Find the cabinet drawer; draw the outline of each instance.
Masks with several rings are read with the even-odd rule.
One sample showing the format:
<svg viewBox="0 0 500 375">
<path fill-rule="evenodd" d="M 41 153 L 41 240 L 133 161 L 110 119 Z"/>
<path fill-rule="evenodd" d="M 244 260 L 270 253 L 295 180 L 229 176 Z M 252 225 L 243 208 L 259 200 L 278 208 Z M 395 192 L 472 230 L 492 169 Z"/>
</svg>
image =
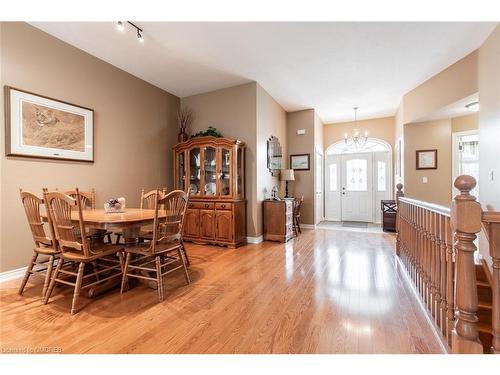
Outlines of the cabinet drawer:
<svg viewBox="0 0 500 375">
<path fill-rule="evenodd" d="M 214 209 L 214 203 L 212 202 L 189 202 L 188 204 L 188 208 L 191 209 Z"/>
<path fill-rule="evenodd" d="M 232 204 L 230 203 L 215 203 L 215 209 L 220 210 L 231 210 L 232 208 Z"/>
</svg>

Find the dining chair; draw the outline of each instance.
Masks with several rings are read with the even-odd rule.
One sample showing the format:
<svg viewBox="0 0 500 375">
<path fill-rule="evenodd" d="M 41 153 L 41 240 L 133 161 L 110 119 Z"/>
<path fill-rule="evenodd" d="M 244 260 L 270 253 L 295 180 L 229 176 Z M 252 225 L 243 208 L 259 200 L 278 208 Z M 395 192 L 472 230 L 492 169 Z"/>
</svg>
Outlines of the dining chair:
<svg viewBox="0 0 500 375">
<path fill-rule="evenodd" d="M 93 187 L 90 192 L 79 191 L 81 201 L 82 205 L 82 209 L 87 209 L 96 210 L 96 193 Z M 93 240 L 99 240 L 105 237 L 108 243 L 112 243 L 111 235 L 113 234 L 112 232 L 103 230 L 95 230 L 88 236 L 91 236 Z M 64 194 L 68 195 L 75 199 L 77 195 L 75 190 L 64 191 Z"/>
<path fill-rule="evenodd" d="M 184 191 L 178 190 L 173 191 L 162 197 L 158 189 L 156 196 L 155 211 L 152 239 L 147 242 L 139 243 L 135 246 L 129 246 L 125 247 L 126 257 L 122 280 L 121 294 L 128 288 L 128 277 L 150 280 L 155 281 L 157 285 L 158 297 L 160 302 L 164 300 L 163 277 L 181 268 L 183 268 L 187 284 L 191 284 L 183 249 L 184 245 L 182 237 L 185 214 L 189 196 Z M 175 268 L 166 268 L 172 264 Z M 149 275 L 154 273 L 155 277 Z M 133 259 L 131 255 L 136 255 Z"/>
<path fill-rule="evenodd" d="M 18 292 L 21 296 L 31 275 L 36 274 L 44 276 L 44 282 L 42 292 L 42 298 L 46 293 L 52 272 L 55 259 L 60 255 L 56 244 L 52 226 L 48 223 L 50 233 L 50 237 L 46 234 L 43 221 L 40 214 L 40 206 L 44 204 L 44 200 L 29 192 L 25 192 L 20 189 L 20 195 L 35 245 L 33 249 L 33 254 Z M 39 260 L 39 257 L 43 257 L 43 260 Z"/>
<path fill-rule="evenodd" d="M 296 237 L 300 234 L 301 234 L 300 221 L 301 216 L 300 215 L 301 206 L 303 202 L 304 198 L 304 196 L 299 197 L 301 198 L 295 198 L 293 204 L 293 230 Z"/>
<path fill-rule="evenodd" d="M 74 287 L 71 314 L 76 314 L 77 310 L 77 304 L 81 290 L 96 286 L 121 275 L 123 247 L 117 245 L 91 241 L 87 236 L 80 236 L 76 234 L 75 228 L 79 228 L 79 233 L 86 233 L 86 226 L 83 217 L 82 201 L 79 190 L 75 188 L 76 198 L 57 191 L 53 192 L 44 191 L 44 199 L 48 208 L 48 217 L 54 229 L 54 234 L 61 252 L 56 268 L 51 277 L 50 283 L 44 299 L 44 305 L 48 302 L 56 283 L 66 284 Z M 78 272 L 71 271 L 64 268 L 65 262 L 78 264 Z M 96 263 L 98 268 L 93 268 L 91 272 L 86 274 L 86 265 Z M 77 218 L 72 217 L 72 212 L 76 212 Z M 115 254 L 118 259 L 113 258 Z"/>
<path fill-rule="evenodd" d="M 166 188 L 163 188 L 160 192 L 157 189 L 146 192 L 144 189 L 141 189 L 140 205 L 140 209 L 154 209 L 155 207 L 156 196 L 158 193 L 162 196 L 166 196 Z M 148 237 L 152 234 L 152 229 L 147 227 L 142 228 L 139 236 L 136 240 L 144 242 L 142 241 L 149 239 Z M 119 244 L 121 239 L 123 236 L 123 232 L 115 232 L 116 238 L 116 244 Z"/>
</svg>

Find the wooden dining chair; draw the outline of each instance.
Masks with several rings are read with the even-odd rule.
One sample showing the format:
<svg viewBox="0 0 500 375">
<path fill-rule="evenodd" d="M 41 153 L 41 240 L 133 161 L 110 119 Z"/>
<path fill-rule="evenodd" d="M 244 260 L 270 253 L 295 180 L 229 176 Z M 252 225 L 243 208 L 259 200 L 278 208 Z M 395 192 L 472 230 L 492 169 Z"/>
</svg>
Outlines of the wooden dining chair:
<svg viewBox="0 0 500 375">
<path fill-rule="evenodd" d="M 56 283 L 66 284 L 74 287 L 71 314 L 76 314 L 77 310 L 77 303 L 81 290 L 96 286 L 121 275 L 121 260 L 123 248 L 117 245 L 91 241 L 87 236 L 78 236 L 74 228 L 79 228 L 79 233 L 87 233 L 83 217 L 82 202 L 78 189 L 75 189 L 76 199 L 58 191 L 52 192 L 44 191 L 44 199 L 48 208 L 48 217 L 54 229 L 54 234 L 61 252 L 56 268 L 51 277 L 50 283 L 44 299 L 44 305 L 48 302 Z M 64 268 L 65 261 L 78 265 L 78 271 L 76 272 Z M 98 264 L 90 273 L 85 274 L 87 265 L 92 263 Z M 77 218 L 72 217 L 72 212 L 76 212 Z M 113 258 L 116 254 L 118 259 Z M 72 280 L 76 276 L 76 281 Z"/>
<path fill-rule="evenodd" d="M 20 195 L 35 245 L 33 249 L 33 254 L 18 292 L 21 296 L 31 275 L 36 274 L 44 276 L 44 282 L 42 292 L 42 298 L 46 294 L 53 268 L 54 262 L 59 255 L 59 253 L 53 232 L 53 229 L 50 223 L 48 223 L 50 237 L 45 233 L 44 223 L 40 214 L 40 206 L 44 204 L 44 200 L 29 192 L 24 192 L 20 188 Z M 39 256 L 45 258 L 39 260 Z"/>
<path fill-rule="evenodd" d="M 86 210 L 87 209 L 96 210 L 96 193 L 93 187 L 90 192 L 79 191 L 81 203 L 82 203 L 82 209 Z M 103 230 L 94 230 L 92 234 L 87 234 L 94 240 L 101 240 L 106 237 L 108 243 L 112 243 L 111 235 L 113 234 L 112 232 Z M 75 190 L 64 191 L 64 194 L 68 195 L 75 200 L 77 195 Z"/>
<path fill-rule="evenodd" d="M 127 254 L 123 273 L 121 289 L 122 294 L 128 287 L 127 282 L 129 277 L 155 281 L 157 283 L 158 297 L 160 302 L 164 300 L 163 277 L 183 267 L 185 277 L 188 284 L 190 284 L 190 280 L 183 249 L 184 245 L 182 237 L 185 214 L 188 200 L 188 196 L 185 192 L 178 190 L 173 191 L 163 197 L 158 189 L 156 196 L 154 224 L 153 227 L 153 233 L 151 241 L 139 243 L 135 246 L 128 246 L 124 249 Z M 149 272 L 155 275 L 155 277 L 146 276 Z M 174 265 L 174 268 L 166 268 L 170 265 Z M 131 258 L 134 253 L 136 255 L 134 259 Z"/>
<path fill-rule="evenodd" d="M 295 198 L 293 204 L 293 230 L 296 237 L 300 234 L 301 234 L 300 221 L 301 217 L 300 214 L 301 206 L 303 202 L 304 198 L 304 196 L 299 197 L 301 198 Z"/>
<path fill-rule="evenodd" d="M 162 196 L 166 196 L 166 188 L 164 188 L 160 191 L 156 190 L 157 189 L 146 192 L 144 189 L 141 189 L 140 206 L 141 209 L 154 209 L 155 207 L 156 197 L 158 193 Z M 142 242 L 146 239 L 152 234 L 152 229 L 146 227 L 141 229 L 140 235 L 137 240 Z M 121 239 L 123 236 L 123 232 L 115 232 L 116 238 L 116 244 L 119 244 Z"/>
</svg>

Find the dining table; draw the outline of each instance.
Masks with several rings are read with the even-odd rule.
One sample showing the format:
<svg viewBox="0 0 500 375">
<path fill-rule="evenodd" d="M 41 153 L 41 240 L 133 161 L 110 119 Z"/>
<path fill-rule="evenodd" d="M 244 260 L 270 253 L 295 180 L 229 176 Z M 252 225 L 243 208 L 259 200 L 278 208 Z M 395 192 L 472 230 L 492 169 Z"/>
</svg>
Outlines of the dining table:
<svg viewBox="0 0 500 375">
<path fill-rule="evenodd" d="M 135 244 L 140 234 L 141 227 L 152 225 L 154 223 L 155 209 L 127 208 L 122 212 L 107 212 L 103 209 L 92 209 L 82 210 L 83 220 L 87 229 L 104 230 L 115 232 L 121 232 L 125 243 L 125 246 Z M 71 220 L 75 223 L 79 223 L 79 214 L 78 210 L 71 210 Z M 47 221 L 47 213 L 42 211 L 41 215 L 44 221 Z M 158 215 L 159 219 L 165 217 L 165 213 L 159 210 Z"/>
<path fill-rule="evenodd" d="M 107 212 L 103 209 L 90 209 L 82 210 L 83 219 L 86 229 L 90 229 L 90 233 L 94 232 L 104 231 L 121 232 L 125 247 L 135 245 L 141 232 L 141 228 L 154 225 L 155 209 L 127 208 L 122 212 Z M 111 282 L 95 288 L 89 288 L 89 297 L 96 296 L 114 287 L 118 284 L 110 280 Z M 75 224 L 79 222 L 79 210 L 71 210 L 71 220 Z M 41 212 L 41 216 L 44 221 L 48 221 L 47 212 Z M 159 209 L 158 218 L 165 218 L 165 212 Z M 151 288 L 156 288 L 155 284 L 147 283 Z"/>
</svg>

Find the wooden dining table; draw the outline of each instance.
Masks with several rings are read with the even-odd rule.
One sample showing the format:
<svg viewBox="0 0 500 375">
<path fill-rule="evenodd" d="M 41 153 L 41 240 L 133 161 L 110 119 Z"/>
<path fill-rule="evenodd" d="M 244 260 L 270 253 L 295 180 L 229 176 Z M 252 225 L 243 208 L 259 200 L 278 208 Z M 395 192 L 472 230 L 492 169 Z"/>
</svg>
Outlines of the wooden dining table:
<svg viewBox="0 0 500 375">
<path fill-rule="evenodd" d="M 116 213 L 107 213 L 104 209 L 82 210 L 83 218 L 86 228 L 106 230 L 116 232 L 121 232 L 126 245 L 135 244 L 140 234 L 141 227 L 154 224 L 155 209 L 126 208 L 124 212 Z M 79 222 L 79 212 L 73 209 L 71 213 L 71 218 L 73 222 Z M 41 215 L 44 221 L 47 221 L 47 215 L 45 211 Z M 158 217 L 162 218 L 166 215 L 159 210 Z"/>
</svg>

